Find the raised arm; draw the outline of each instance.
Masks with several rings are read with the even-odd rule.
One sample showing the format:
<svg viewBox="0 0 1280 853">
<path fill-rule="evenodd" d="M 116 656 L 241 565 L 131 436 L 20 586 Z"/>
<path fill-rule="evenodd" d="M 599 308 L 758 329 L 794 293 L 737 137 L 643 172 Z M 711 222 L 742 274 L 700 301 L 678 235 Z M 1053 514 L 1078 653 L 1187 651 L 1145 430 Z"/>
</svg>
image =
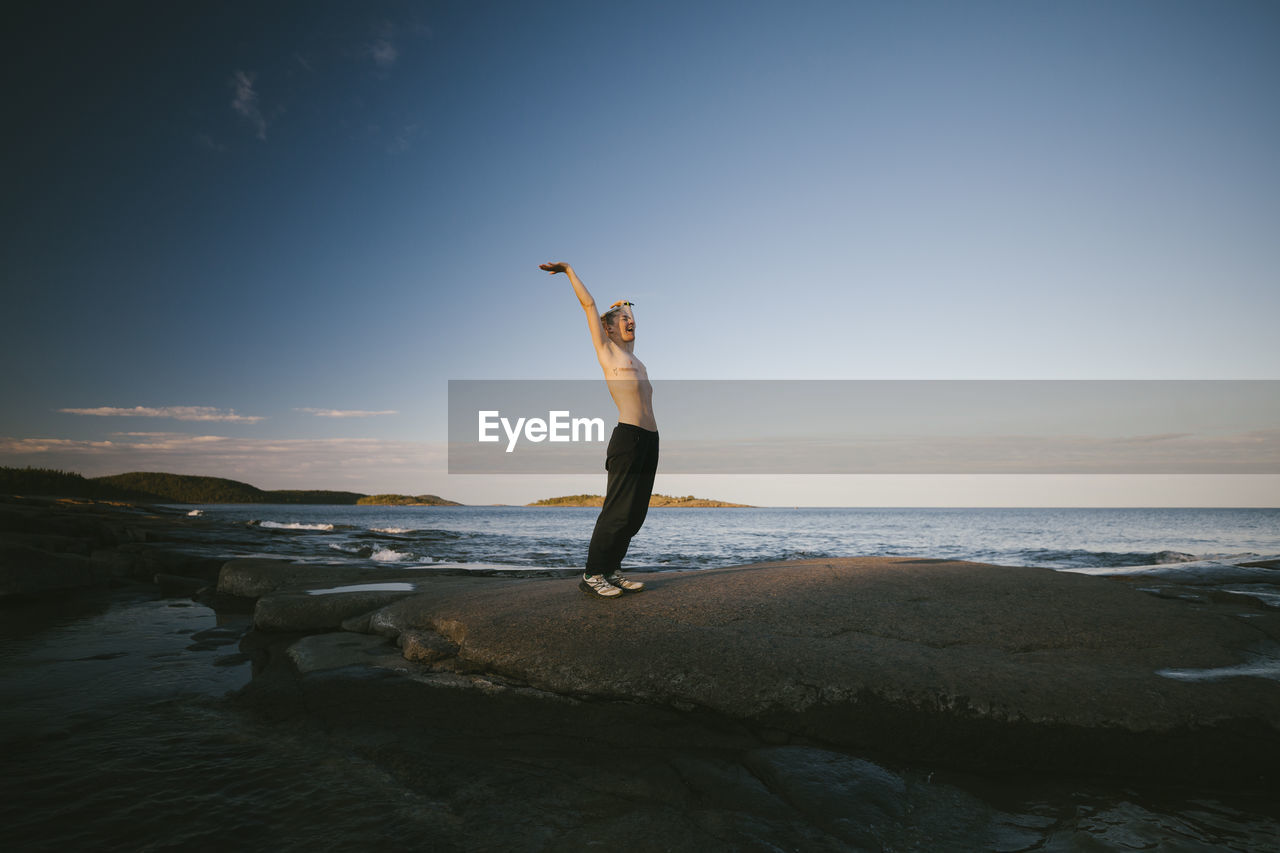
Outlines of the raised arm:
<svg viewBox="0 0 1280 853">
<path fill-rule="evenodd" d="M 542 263 L 539 268 L 551 274 L 562 273 L 566 274 L 583 309 L 586 314 L 593 344 L 599 356 L 607 348 L 609 341 L 604 331 L 594 299 L 568 262 Z"/>
</svg>

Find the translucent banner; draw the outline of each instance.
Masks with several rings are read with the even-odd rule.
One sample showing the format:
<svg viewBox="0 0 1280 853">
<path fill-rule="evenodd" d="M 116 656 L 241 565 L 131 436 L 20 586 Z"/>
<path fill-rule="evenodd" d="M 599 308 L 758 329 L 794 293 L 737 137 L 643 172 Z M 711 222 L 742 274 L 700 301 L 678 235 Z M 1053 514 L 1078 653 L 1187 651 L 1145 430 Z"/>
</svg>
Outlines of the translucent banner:
<svg viewBox="0 0 1280 853">
<path fill-rule="evenodd" d="M 661 438 L 660 474 L 1280 474 L 1280 380 L 671 380 L 654 382 L 653 403 Z M 603 472 L 607 443 L 618 416 L 604 380 L 450 380 L 449 385 L 449 474 L 575 474 Z"/>
</svg>

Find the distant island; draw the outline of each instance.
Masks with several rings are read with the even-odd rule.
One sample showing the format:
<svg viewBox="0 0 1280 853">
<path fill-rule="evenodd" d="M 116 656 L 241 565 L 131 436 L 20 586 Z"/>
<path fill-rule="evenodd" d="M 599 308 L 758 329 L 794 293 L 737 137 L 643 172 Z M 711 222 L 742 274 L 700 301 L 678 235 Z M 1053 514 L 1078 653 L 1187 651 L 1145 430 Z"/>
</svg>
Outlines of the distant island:
<svg viewBox="0 0 1280 853">
<path fill-rule="evenodd" d="M 649 507 L 710 507 L 733 508 L 750 508 L 750 505 L 734 503 L 696 497 L 691 495 L 679 497 L 653 493 L 650 498 Z M 532 507 L 600 507 L 603 503 L 603 496 L 591 494 L 580 494 L 543 499 L 526 505 Z"/>
<path fill-rule="evenodd" d="M 421 495 L 415 496 L 396 494 L 382 494 L 362 497 L 355 501 L 357 505 L 423 506 L 462 506 L 462 504 L 433 495 Z"/>
<path fill-rule="evenodd" d="M 223 478 L 153 472 L 135 472 L 87 479 L 78 473 L 52 469 L 0 467 L 0 494 L 53 496 L 168 504 L 278 504 L 353 505 L 362 504 L 455 506 L 462 505 L 434 495 L 367 495 L 357 492 L 325 490 L 264 490 L 243 482 Z"/>
<path fill-rule="evenodd" d="M 0 466 L 0 494 L 67 497 L 160 504 L 294 504 L 327 505 L 436 506 L 465 506 L 460 503 L 432 494 L 415 495 L 391 494 L 368 495 L 349 491 L 317 490 L 263 490 L 249 484 L 224 478 L 156 472 L 135 472 L 101 477 L 87 478 L 78 473 L 44 468 L 17 468 Z M 701 507 L 744 508 L 748 505 L 695 497 L 655 494 L 650 497 L 650 507 Z M 525 505 L 532 507 L 600 507 L 604 500 L 602 495 L 581 494 L 544 499 Z"/>
</svg>

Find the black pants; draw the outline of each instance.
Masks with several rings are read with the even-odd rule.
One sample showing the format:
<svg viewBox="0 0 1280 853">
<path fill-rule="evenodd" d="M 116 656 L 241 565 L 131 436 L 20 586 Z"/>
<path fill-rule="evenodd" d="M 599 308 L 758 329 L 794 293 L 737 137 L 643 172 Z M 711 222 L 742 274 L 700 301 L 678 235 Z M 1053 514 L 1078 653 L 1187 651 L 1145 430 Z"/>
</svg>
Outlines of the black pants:
<svg viewBox="0 0 1280 853">
<path fill-rule="evenodd" d="M 659 434 L 631 424 L 618 423 L 608 444 L 606 464 L 608 475 L 607 492 L 590 541 L 586 567 L 588 574 L 607 574 L 620 569 L 632 538 L 640 529 L 646 517 L 657 468 L 659 445 Z"/>
</svg>

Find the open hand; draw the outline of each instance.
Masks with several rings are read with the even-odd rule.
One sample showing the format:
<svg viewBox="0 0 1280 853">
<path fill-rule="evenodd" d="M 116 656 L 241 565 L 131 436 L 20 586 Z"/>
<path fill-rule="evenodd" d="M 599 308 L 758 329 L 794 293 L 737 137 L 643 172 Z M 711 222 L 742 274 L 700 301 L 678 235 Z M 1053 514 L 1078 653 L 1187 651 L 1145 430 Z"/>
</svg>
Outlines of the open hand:
<svg viewBox="0 0 1280 853">
<path fill-rule="evenodd" d="M 540 264 L 539 268 L 551 274 L 564 273 L 569 269 L 569 265 L 564 262 L 556 262 L 554 263 L 546 263 Z"/>
</svg>

